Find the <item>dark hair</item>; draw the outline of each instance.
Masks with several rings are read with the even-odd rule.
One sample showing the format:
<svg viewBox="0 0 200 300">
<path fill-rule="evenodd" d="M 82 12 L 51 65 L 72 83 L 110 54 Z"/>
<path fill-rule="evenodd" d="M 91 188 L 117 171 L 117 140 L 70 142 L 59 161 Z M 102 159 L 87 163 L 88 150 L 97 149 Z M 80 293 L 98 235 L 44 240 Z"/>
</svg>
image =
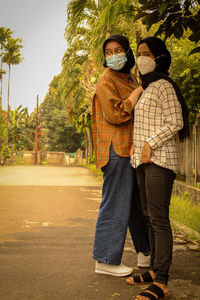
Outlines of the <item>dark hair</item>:
<svg viewBox="0 0 200 300">
<path fill-rule="evenodd" d="M 133 67 L 135 64 L 135 60 L 132 49 L 130 47 L 129 41 L 125 36 L 118 34 L 114 34 L 110 36 L 105 40 L 105 41 L 103 45 L 103 52 L 105 55 L 105 48 L 107 43 L 111 41 L 117 41 L 123 48 L 126 53 L 127 59 L 127 61 L 125 65 L 122 70 L 117 71 L 123 73 L 130 73 L 130 71 Z M 105 67 L 107 66 L 106 61 L 105 59 L 103 65 Z"/>
<path fill-rule="evenodd" d="M 168 71 L 171 64 L 171 56 L 169 52 L 166 47 L 165 43 L 160 39 L 156 37 L 146 37 L 139 42 L 137 49 L 138 49 L 139 45 L 146 43 L 154 56 L 156 64 L 155 72 L 161 72 L 166 74 L 170 74 L 169 73 Z"/>
</svg>

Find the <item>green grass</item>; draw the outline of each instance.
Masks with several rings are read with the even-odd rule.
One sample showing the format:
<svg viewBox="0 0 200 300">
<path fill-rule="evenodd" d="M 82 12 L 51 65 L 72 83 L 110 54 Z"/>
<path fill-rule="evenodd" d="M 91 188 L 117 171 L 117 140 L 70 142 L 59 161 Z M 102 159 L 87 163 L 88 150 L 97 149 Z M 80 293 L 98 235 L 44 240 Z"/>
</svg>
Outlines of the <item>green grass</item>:
<svg viewBox="0 0 200 300">
<path fill-rule="evenodd" d="M 16 161 L 15 164 L 18 165 L 23 165 L 24 164 L 23 159 L 22 157 L 16 157 Z"/>
<path fill-rule="evenodd" d="M 195 204 L 190 198 L 186 197 L 182 196 L 172 196 L 171 200 L 170 211 L 170 217 L 173 224 L 173 220 L 177 221 L 177 222 L 186 226 L 200 234 L 200 204 Z"/>
</svg>

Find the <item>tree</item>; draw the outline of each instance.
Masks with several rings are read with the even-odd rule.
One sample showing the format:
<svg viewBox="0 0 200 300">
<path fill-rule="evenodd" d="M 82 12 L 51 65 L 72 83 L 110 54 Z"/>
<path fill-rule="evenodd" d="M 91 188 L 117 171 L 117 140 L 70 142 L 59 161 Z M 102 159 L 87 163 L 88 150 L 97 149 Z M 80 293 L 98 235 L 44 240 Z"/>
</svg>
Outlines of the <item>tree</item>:
<svg viewBox="0 0 200 300">
<path fill-rule="evenodd" d="M 7 118 L 8 118 L 10 106 L 9 107 L 9 102 L 10 84 L 10 77 L 11 65 L 16 65 L 20 63 L 23 60 L 21 56 L 20 50 L 22 47 L 21 42 L 22 40 L 18 38 L 19 39 L 13 39 L 15 38 L 8 37 L 6 44 L 4 46 L 4 51 L 6 52 L 3 52 L 2 62 L 6 63 L 7 64 L 9 69 L 8 78 L 8 85 L 7 104 Z M 8 124 L 9 126 L 8 119 L 7 120 L 7 128 L 6 141 L 5 160 L 7 156 L 8 144 L 8 129 L 9 131 Z"/>
<path fill-rule="evenodd" d="M 0 145 L 1 161 L 5 164 L 7 158 L 9 158 L 13 151 L 24 151 L 33 149 L 33 142 L 32 135 L 33 131 L 29 123 L 28 109 L 20 106 L 14 110 L 14 111 L 10 110 L 6 112 L 1 109 L 0 112 Z"/>
<path fill-rule="evenodd" d="M 188 29 L 188 32 L 184 33 L 183 38 L 179 39 L 173 39 L 172 47 L 172 62 L 171 73 L 170 71 L 172 77 L 180 88 L 183 95 L 187 103 L 188 108 L 190 112 L 190 121 L 193 122 L 196 118 L 196 114 L 200 112 L 200 92 L 199 94 L 200 86 L 200 69 L 199 71 L 200 59 L 199 54 L 197 53 L 189 57 L 188 54 L 194 47 L 194 42 L 188 41 L 188 37 L 191 33 Z M 168 44 L 172 42 L 167 42 Z"/>
<path fill-rule="evenodd" d="M 67 10 L 67 15 L 68 23 L 66 29 L 66 36 L 68 44 L 76 43 L 79 47 L 80 46 L 84 47 L 83 51 L 88 54 L 90 61 L 91 59 L 98 68 L 102 65 L 103 57 L 102 49 L 102 45 L 106 37 L 113 33 L 122 33 L 120 21 L 124 22 L 121 17 L 124 12 L 128 18 L 132 15 L 128 12 L 132 6 L 132 0 L 106 0 L 102 1 L 84 0 L 73 0 L 69 2 Z"/>
<path fill-rule="evenodd" d="M 56 91 L 58 87 L 58 83 L 60 79 L 60 75 L 54 77 L 51 83 L 50 83 L 48 92 L 43 102 L 40 106 L 39 111 L 39 128 L 41 140 L 40 144 L 40 148 L 43 148 L 45 144 L 46 150 L 53 151 L 75 152 L 78 148 L 82 147 L 83 135 L 77 131 L 76 127 L 70 121 L 67 112 L 66 108 L 59 100 L 57 103 L 57 95 Z"/>
<path fill-rule="evenodd" d="M 30 128 L 27 125 L 29 116 L 28 115 L 28 109 L 26 108 L 22 108 L 21 104 L 20 106 L 13 111 L 9 110 L 8 114 L 9 124 L 9 129 L 8 134 L 9 132 L 8 138 L 8 142 L 12 149 L 13 150 L 21 151 L 26 150 L 33 148 L 33 142 L 30 138 L 29 136 L 30 132 Z"/>
<path fill-rule="evenodd" d="M 132 5 L 132 11 L 137 13 L 135 17 L 135 20 L 142 18 L 143 22 L 149 30 L 153 24 L 160 23 L 159 28 L 155 33 L 155 36 L 159 35 L 164 34 L 166 40 L 173 35 L 179 39 L 183 36 L 184 32 L 190 29 L 191 33 L 188 38 L 192 41 L 194 41 L 197 45 L 200 40 L 200 0 L 153 0 L 155 1 L 148 0 L 139 0 L 140 6 Z M 198 46 L 191 51 L 190 54 L 200 52 L 200 47 Z"/>
<path fill-rule="evenodd" d="M 7 42 L 4 47 L 5 51 L 5 52 L 3 55 L 2 61 L 7 64 L 9 69 L 8 78 L 8 89 L 7 104 L 8 110 L 9 108 L 9 102 L 10 84 L 10 77 L 11 65 L 16 65 L 20 63 L 23 59 L 21 56 L 20 50 L 23 46 L 21 44 L 22 40 L 18 38 L 16 39 L 12 38 L 8 38 L 7 41 Z"/>
<path fill-rule="evenodd" d="M 0 91 L 0 107 L 2 107 L 2 86 L 3 74 L 7 73 L 2 69 L 2 61 L 3 51 L 7 41 L 11 36 L 12 32 L 9 28 L 1 27 L 0 28 L 0 84 L 1 82 Z"/>
<path fill-rule="evenodd" d="M 82 142 L 83 138 L 82 134 L 78 133 L 75 127 L 71 124 L 70 123 L 67 117 L 67 113 L 65 108 L 61 109 L 54 107 L 54 109 L 50 111 L 44 116 L 43 115 L 43 120 L 45 120 L 43 127 L 43 132 L 45 131 L 45 137 L 43 133 L 43 144 L 45 142 L 47 150 L 52 151 L 75 152 L 82 146 Z"/>
</svg>

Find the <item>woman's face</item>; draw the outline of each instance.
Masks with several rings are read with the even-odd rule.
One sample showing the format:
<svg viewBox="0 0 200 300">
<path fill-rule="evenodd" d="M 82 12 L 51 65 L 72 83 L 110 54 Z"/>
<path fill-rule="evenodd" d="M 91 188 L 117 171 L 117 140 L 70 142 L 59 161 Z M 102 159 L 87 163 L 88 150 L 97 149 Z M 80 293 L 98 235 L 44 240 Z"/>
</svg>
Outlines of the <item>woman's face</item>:
<svg viewBox="0 0 200 300">
<path fill-rule="evenodd" d="M 146 56 L 151 58 L 154 59 L 154 56 L 146 43 L 141 43 L 143 44 L 140 44 L 137 51 L 137 55 L 138 57 L 141 56 Z"/>
<path fill-rule="evenodd" d="M 119 54 L 124 53 L 125 53 L 125 52 L 122 46 L 116 41 L 110 41 L 106 44 L 105 49 L 105 57 L 108 58 L 110 56 Z"/>
</svg>

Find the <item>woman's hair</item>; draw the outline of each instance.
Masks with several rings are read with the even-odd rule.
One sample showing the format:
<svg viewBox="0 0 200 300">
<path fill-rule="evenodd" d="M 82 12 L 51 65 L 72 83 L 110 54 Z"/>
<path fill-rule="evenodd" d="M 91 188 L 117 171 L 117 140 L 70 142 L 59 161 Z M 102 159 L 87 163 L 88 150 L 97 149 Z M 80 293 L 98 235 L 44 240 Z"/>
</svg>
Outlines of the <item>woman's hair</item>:
<svg viewBox="0 0 200 300">
<path fill-rule="evenodd" d="M 155 72 L 161 72 L 166 74 L 170 74 L 169 73 L 168 71 L 171 64 L 171 56 L 169 52 L 166 47 L 165 43 L 160 39 L 156 37 L 146 37 L 139 42 L 137 49 L 138 50 L 139 45 L 145 43 L 149 46 L 148 47 L 154 56 L 156 64 Z"/>
<path fill-rule="evenodd" d="M 121 70 L 118 72 L 125 73 L 130 73 L 130 71 L 133 67 L 135 64 L 135 60 L 132 49 L 130 47 L 129 41 L 125 36 L 118 34 L 114 34 L 110 36 L 109 36 L 105 41 L 103 45 L 103 52 L 105 56 L 105 48 L 107 43 L 111 41 L 115 41 L 119 43 L 123 48 L 126 53 L 127 59 L 127 61 L 125 65 L 122 70 Z M 107 66 L 106 61 L 105 59 L 103 65 L 105 67 Z"/>
</svg>

